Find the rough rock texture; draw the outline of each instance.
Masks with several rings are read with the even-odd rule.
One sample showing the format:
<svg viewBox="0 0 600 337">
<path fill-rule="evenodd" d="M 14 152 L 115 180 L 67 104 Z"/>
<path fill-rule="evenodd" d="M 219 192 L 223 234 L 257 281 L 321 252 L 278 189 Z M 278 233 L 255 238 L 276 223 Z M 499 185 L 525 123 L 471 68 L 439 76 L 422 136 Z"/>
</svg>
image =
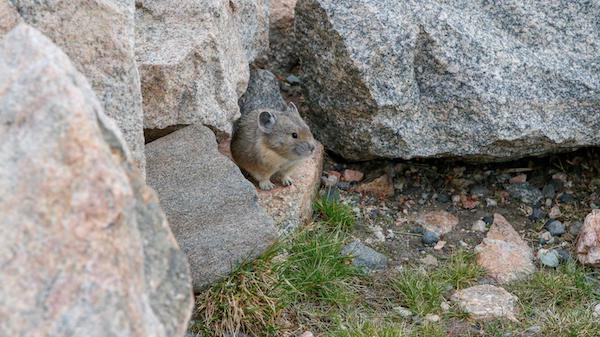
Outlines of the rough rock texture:
<svg viewBox="0 0 600 337">
<path fill-rule="evenodd" d="M 592 212 L 586 217 L 577 241 L 576 247 L 576 251 L 579 262 L 583 264 L 595 266 L 600 266 L 600 210 L 592 210 Z"/>
<path fill-rule="evenodd" d="M 249 74 L 248 65 L 254 58 L 265 52 L 268 47 L 267 27 L 268 23 L 268 3 L 264 0 L 186 0 L 174 2 L 151 0 L 136 0 L 136 54 L 139 66 L 142 84 L 145 128 L 162 128 L 179 124 L 205 124 L 226 132 L 231 132 L 231 122 L 240 115 L 237 101 L 246 89 Z"/>
<path fill-rule="evenodd" d="M 494 221 L 482 243 L 475 247 L 477 255 L 477 263 L 486 269 L 488 274 L 502 284 L 521 279 L 536 271 L 533 262 L 533 251 L 501 214 L 494 214 Z"/>
<path fill-rule="evenodd" d="M 355 240 L 343 247 L 342 251 L 342 255 L 348 255 L 352 256 L 352 264 L 357 267 L 363 268 L 367 271 L 372 271 L 385 269 L 387 266 L 388 258 L 384 255 L 365 245 L 359 241 Z"/>
<path fill-rule="evenodd" d="M 0 277 L 0 331 L 7 336 L 180 336 L 184 334 L 193 304 L 190 275 L 185 257 L 179 249 L 153 191 L 147 187 L 131 161 L 126 145 L 113 121 L 107 118 L 91 87 L 62 51 L 38 31 L 21 23 L 0 41 L 0 122 L 0 263 L 2 270 Z"/>
<path fill-rule="evenodd" d="M 450 299 L 455 303 L 465 312 L 470 314 L 471 318 L 478 320 L 486 320 L 502 318 L 507 318 L 516 322 L 516 306 L 518 298 L 502 288 L 491 285 L 478 285 L 455 292 Z"/>
<path fill-rule="evenodd" d="M 270 34 L 269 38 L 270 50 L 269 54 L 270 68 L 279 71 L 285 71 L 289 69 L 294 65 L 298 63 L 294 48 L 295 39 L 294 34 L 294 10 L 297 0 L 270 0 L 270 22 L 269 26 Z"/>
<path fill-rule="evenodd" d="M 250 79 L 247 90 L 239 101 L 240 110 L 242 114 L 248 113 L 259 108 L 269 108 L 282 111 L 287 110 L 287 105 L 281 95 L 278 82 L 274 74 L 267 70 L 257 69 L 252 69 L 250 73 Z"/>
<path fill-rule="evenodd" d="M 197 291 L 226 275 L 239 263 L 262 254 L 277 239 L 277 233 L 272 220 L 259 205 L 255 189 L 250 182 L 245 179 L 234 163 L 218 152 L 214 134 L 208 128 L 201 126 L 188 126 L 146 145 L 147 169 L 147 180 L 149 185 L 156 189 L 174 234 L 182 249 L 187 255 L 191 267 L 194 290 Z"/>
<path fill-rule="evenodd" d="M 5 34 L 14 28 L 17 24 L 21 22 L 21 19 L 13 5 L 7 0 L 0 0 L 0 39 Z"/>
<path fill-rule="evenodd" d="M 305 74 L 304 83 L 312 113 L 308 117 L 316 136 L 327 147 L 349 159 L 368 159 L 376 157 L 423 157 L 456 156 L 490 160 L 511 158 L 600 143 L 600 64 L 597 52 L 600 48 L 600 30 L 597 24 L 600 3 L 561 0 L 550 3 L 539 1 L 519 1 L 407 0 L 299 0 L 295 12 L 295 32 L 300 60 Z"/>
<path fill-rule="evenodd" d="M 23 21 L 32 25 L 46 35 L 68 55 L 78 70 L 86 76 L 103 105 L 105 113 L 116 121 L 131 151 L 133 159 L 138 167 L 144 172 L 144 149 L 142 100 L 140 86 L 140 79 L 135 60 L 134 49 L 134 0 L 120 0 L 88 1 L 84 0 L 58 1 L 12 0 Z"/>
<path fill-rule="evenodd" d="M 459 221 L 457 217 L 449 212 L 443 211 L 433 211 L 419 215 L 416 222 L 420 225 L 426 230 L 434 232 L 439 235 L 443 235 L 448 233 L 452 231 Z"/>
</svg>

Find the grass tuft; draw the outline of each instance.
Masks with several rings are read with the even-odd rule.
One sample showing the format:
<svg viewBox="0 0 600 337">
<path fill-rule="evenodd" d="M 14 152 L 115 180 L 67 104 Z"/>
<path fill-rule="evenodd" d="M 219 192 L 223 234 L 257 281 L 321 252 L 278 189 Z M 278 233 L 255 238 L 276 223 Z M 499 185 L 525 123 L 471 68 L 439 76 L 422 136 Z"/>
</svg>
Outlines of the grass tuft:
<svg viewBox="0 0 600 337">
<path fill-rule="evenodd" d="M 344 204 L 336 200 L 329 200 L 324 196 L 315 201 L 314 208 L 323 222 L 330 226 L 346 231 L 351 230 L 355 223 L 355 216 L 350 206 Z"/>
<path fill-rule="evenodd" d="M 451 285 L 456 291 L 470 286 L 477 280 L 485 275 L 485 270 L 475 262 L 475 254 L 460 249 L 459 251 L 453 254 L 448 261 L 440 268 L 435 271 L 433 277 L 440 281 Z"/>
<path fill-rule="evenodd" d="M 405 270 L 400 273 L 396 279 L 392 281 L 391 287 L 398 293 L 402 304 L 413 312 L 421 316 L 431 313 L 437 313 L 441 311 L 442 296 L 444 289 L 444 284 L 429 276 L 426 272 L 417 270 Z"/>
</svg>

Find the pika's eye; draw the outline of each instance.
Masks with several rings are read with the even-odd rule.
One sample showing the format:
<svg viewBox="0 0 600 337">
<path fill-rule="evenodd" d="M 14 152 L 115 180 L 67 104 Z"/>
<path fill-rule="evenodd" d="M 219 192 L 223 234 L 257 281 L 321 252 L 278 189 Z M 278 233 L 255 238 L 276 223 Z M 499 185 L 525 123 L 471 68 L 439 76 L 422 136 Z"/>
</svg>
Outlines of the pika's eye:
<svg viewBox="0 0 600 337">
<path fill-rule="evenodd" d="M 298 139 L 298 134 L 294 132 L 293 134 L 292 132 L 292 137 L 296 139 L 297 137 Z"/>
</svg>

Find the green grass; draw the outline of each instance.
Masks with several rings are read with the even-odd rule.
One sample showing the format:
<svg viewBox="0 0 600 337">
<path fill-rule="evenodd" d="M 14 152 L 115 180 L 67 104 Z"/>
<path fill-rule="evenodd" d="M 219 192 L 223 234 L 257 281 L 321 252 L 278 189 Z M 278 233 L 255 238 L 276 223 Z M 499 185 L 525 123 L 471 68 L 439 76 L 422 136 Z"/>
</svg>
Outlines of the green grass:
<svg viewBox="0 0 600 337">
<path fill-rule="evenodd" d="M 362 320 L 358 319 L 346 326 L 341 327 L 334 331 L 327 334 L 326 337 L 400 337 L 409 336 L 405 333 L 408 329 L 406 325 L 402 324 L 387 322 L 378 322 L 374 320 Z"/>
<path fill-rule="evenodd" d="M 351 286 L 353 277 L 361 275 L 359 270 L 351 264 L 350 258 L 341 255 L 341 251 L 345 241 L 345 235 L 338 231 L 330 231 L 320 228 L 311 228 L 303 231 L 293 238 L 286 250 L 287 256 L 286 260 L 278 264 L 274 268 L 281 278 L 284 291 L 292 303 L 300 301 L 318 302 L 330 305 L 335 304 L 348 304 L 355 296 Z"/>
<path fill-rule="evenodd" d="M 336 227 L 339 229 L 347 231 L 352 229 L 355 223 L 355 215 L 351 208 L 347 205 L 335 200 L 328 200 L 324 195 L 315 202 L 314 209 L 323 222 L 330 226 Z"/>
<path fill-rule="evenodd" d="M 480 266 L 476 264 L 474 254 L 463 250 L 460 250 L 453 254 L 448 261 L 435 271 L 433 277 L 440 281 L 451 285 L 456 291 L 470 286 L 477 280 L 485 275 L 485 270 Z"/>
<path fill-rule="evenodd" d="M 403 271 L 391 282 L 391 286 L 397 293 L 402 304 L 414 313 L 423 316 L 430 313 L 438 314 L 442 311 L 440 305 L 444 299 L 443 296 L 450 288 L 457 289 L 462 289 L 471 285 L 478 279 L 484 275 L 484 270 L 475 263 L 473 255 L 461 250 L 452 255 L 449 260 L 434 271 L 425 271 L 416 267 L 407 269 Z"/>
</svg>

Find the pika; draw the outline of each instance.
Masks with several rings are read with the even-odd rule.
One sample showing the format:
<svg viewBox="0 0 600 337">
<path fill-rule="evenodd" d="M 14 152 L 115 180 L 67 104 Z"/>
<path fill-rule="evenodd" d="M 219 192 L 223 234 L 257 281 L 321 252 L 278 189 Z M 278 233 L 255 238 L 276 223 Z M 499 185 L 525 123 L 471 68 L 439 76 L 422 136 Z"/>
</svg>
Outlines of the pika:
<svg viewBox="0 0 600 337">
<path fill-rule="evenodd" d="M 243 115 L 235 124 L 231 144 L 232 157 L 239 167 L 247 172 L 257 181 L 261 190 L 270 190 L 276 186 L 270 180 L 273 175 L 279 175 L 284 186 L 289 186 L 294 182 L 290 175 L 291 171 L 304 159 L 312 155 L 315 149 L 315 141 L 309 128 L 301 117 L 294 103 L 289 103 L 285 111 L 279 111 L 271 109 L 257 109 Z"/>
</svg>

